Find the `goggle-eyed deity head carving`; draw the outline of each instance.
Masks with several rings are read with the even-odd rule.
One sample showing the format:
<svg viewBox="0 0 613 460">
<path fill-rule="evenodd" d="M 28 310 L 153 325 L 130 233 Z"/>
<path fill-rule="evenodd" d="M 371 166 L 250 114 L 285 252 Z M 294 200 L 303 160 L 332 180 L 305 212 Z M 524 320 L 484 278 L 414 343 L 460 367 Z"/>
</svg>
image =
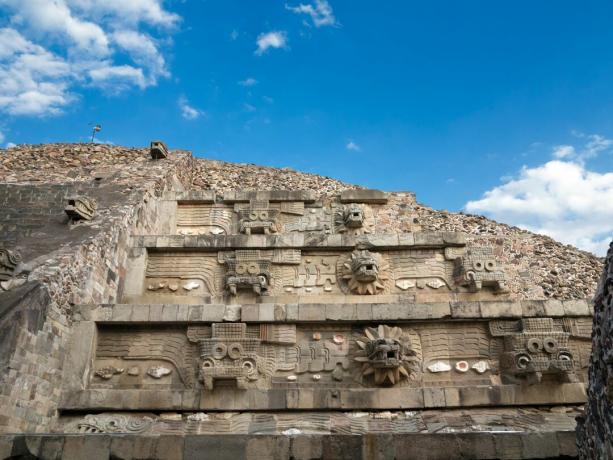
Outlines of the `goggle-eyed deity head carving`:
<svg viewBox="0 0 613 460">
<path fill-rule="evenodd" d="M 351 293 L 361 295 L 373 295 L 381 293 L 385 288 L 385 283 L 389 277 L 389 268 L 387 263 L 381 255 L 367 250 L 355 250 L 345 259 L 340 258 L 340 264 L 338 269 L 342 282 L 342 286 Z"/>
<path fill-rule="evenodd" d="M 375 385 L 394 385 L 404 379 L 415 379 L 419 371 L 419 360 L 416 354 L 412 349 L 409 336 L 400 328 L 381 325 L 376 328 L 366 328 L 363 336 L 358 338 L 355 342 L 358 348 L 358 353 L 353 359 L 357 362 L 362 364 L 360 371 L 363 377 L 373 376 Z"/>
</svg>

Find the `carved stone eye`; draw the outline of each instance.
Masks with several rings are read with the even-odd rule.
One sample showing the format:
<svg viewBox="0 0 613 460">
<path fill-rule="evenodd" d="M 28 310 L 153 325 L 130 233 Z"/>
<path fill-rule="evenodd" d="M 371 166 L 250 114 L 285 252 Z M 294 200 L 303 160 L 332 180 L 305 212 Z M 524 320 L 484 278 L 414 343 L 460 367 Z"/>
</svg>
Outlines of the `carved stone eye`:
<svg viewBox="0 0 613 460">
<path fill-rule="evenodd" d="M 261 211 L 259 214 L 259 218 L 262 220 L 268 219 L 268 212 L 266 211 Z"/>
<path fill-rule="evenodd" d="M 475 261 L 473 264 L 474 269 L 477 271 L 483 271 L 484 269 L 484 263 L 481 261 Z"/>
<path fill-rule="evenodd" d="M 543 348 L 543 344 L 541 340 L 536 338 L 531 338 L 527 340 L 526 346 L 527 350 L 531 353 L 539 353 Z"/>
<path fill-rule="evenodd" d="M 563 351 L 559 353 L 558 358 L 559 360 L 564 361 L 572 361 L 572 356 L 570 352 Z"/>
<path fill-rule="evenodd" d="M 257 220 L 258 216 L 258 213 L 256 212 L 250 212 L 248 216 L 250 220 L 255 221 L 253 220 Z"/>
<path fill-rule="evenodd" d="M 235 270 L 237 274 L 242 274 L 246 273 L 247 269 L 246 265 L 242 264 L 237 264 Z"/>
<path fill-rule="evenodd" d="M 248 265 L 247 269 L 248 273 L 254 275 L 258 273 L 259 269 L 259 268 L 258 264 L 252 263 Z"/>
<path fill-rule="evenodd" d="M 558 349 L 558 344 L 556 340 L 554 338 L 550 337 L 546 337 L 543 341 L 544 348 L 547 353 L 553 353 L 557 351 Z"/>
<path fill-rule="evenodd" d="M 203 359 L 202 366 L 204 368 L 210 368 L 214 367 L 214 361 L 208 358 L 204 360 Z"/>
<path fill-rule="evenodd" d="M 531 361 L 531 359 L 528 355 L 522 354 L 517 357 L 517 367 L 521 369 L 526 369 Z"/>
<path fill-rule="evenodd" d="M 496 268 L 496 262 L 492 260 L 488 260 L 485 264 L 485 269 L 488 271 L 494 271 Z"/>
<path fill-rule="evenodd" d="M 241 344 L 239 343 L 232 343 L 228 346 L 227 351 L 227 353 L 230 358 L 234 360 L 236 360 L 240 358 L 243 354 L 243 348 Z"/>
<path fill-rule="evenodd" d="M 226 344 L 222 343 L 218 343 L 213 346 L 212 352 L 212 356 L 216 359 L 220 360 L 224 358 L 226 356 L 227 352 L 227 348 Z"/>
</svg>

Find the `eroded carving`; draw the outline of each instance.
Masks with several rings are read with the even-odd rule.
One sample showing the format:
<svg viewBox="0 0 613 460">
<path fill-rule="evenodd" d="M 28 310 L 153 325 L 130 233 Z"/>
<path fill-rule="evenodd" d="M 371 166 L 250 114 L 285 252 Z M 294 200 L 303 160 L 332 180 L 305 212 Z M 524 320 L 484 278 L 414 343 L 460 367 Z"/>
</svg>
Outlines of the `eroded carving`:
<svg viewBox="0 0 613 460">
<path fill-rule="evenodd" d="M 227 269 L 225 277 L 225 285 L 231 295 L 237 295 L 238 290 L 243 289 L 247 289 L 253 291 L 257 296 L 267 294 L 271 276 L 270 268 L 271 260 L 262 256 L 259 250 L 237 250 L 233 257 L 226 257 L 225 262 Z"/>
<path fill-rule="evenodd" d="M 0 281 L 7 281 L 12 278 L 15 273 L 16 269 L 18 265 L 21 261 L 21 256 L 19 252 L 14 250 L 10 250 L 5 248 L 0 248 Z"/>
<path fill-rule="evenodd" d="M 165 143 L 161 141 L 157 140 L 151 142 L 150 147 L 150 154 L 151 158 L 155 160 L 164 159 L 168 157 L 169 153 L 168 149 Z"/>
<path fill-rule="evenodd" d="M 258 337 L 246 337 L 246 323 L 233 323 L 221 324 L 217 323 L 212 325 L 212 337 L 200 341 L 202 360 L 200 370 L 205 389 L 212 390 L 217 380 L 234 381 L 238 389 L 246 389 L 246 382 L 259 379 L 258 360 L 258 353 L 261 341 Z"/>
<path fill-rule="evenodd" d="M 73 221 L 86 220 L 90 220 L 94 218 L 97 207 L 97 203 L 94 199 L 83 196 L 78 196 L 76 197 L 72 197 L 68 199 L 68 203 L 65 209 L 65 212 L 69 217 Z"/>
<path fill-rule="evenodd" d="M 496 292 L 506 292 L 506 274 L 496 259 L 492 247 L 473 247 L 468 249 L 465 255 L 458 257 L 455 261 L 454 277 L 457 284 L 461 286 L 465 286 L 475 292 L 480 290 L 485 286 L 492 286 Z"/>
<path fill-rule="evenodd" d="M 117 414 L 91 414 L 85 416 L 83 420 L 78 421 L 66 430 L 67 432 L 84 433 L 90 434 L 97 433 L 142 433 L 149 430 L 156 421 L 149 417 L 143 417 L 129 416 Z"/>
<path fill-rule="evenodd" d="M 263 234 L 277 233 L 279 229 L 278 221 L 280 210 L 271 208 L 270 203 L 266 200 L 251 200 L 246 208 L 243 204 L 235 204 L 238 215 L 239 233 L 250 234 L 254 234 L 258 233 Z"/>
<path fill-rule="evenodd" d="M 389 264 L 380 254 L 371 252 L 367 250 L 356 250 L 347 257 L 339 259 L 339 264 L 337 270 L 345 290 L 351 293 L 361 295 L 373 295 L 378 294 L 386 289 L 386 283 L 389 278 Z"/>
<path fill-rule="evenodd" d="M 504 380 L 512 383 L 523 380 L 529 383 L 540 382 L 544 375 L 549 375 L 568 382 L 576 381 L 574 357 L 569 346 L 570 334 L 561 328 L 556 326 L 552 318 L 524 318 L 514 323 L 515 331 L 503 333 L 504 352 L 500 355 L 500 365 Z M 500 335 L 499 331 L 504 330 L 492 321 L 491 330 L 493 335 Z"/>
<path fill-rule="evenodd" d="M 361 373 L 363 377 L 373 376 L 375 385 L 394 385 L 404 379 L 416 379 L 420 369 L 419 360 L 415 351 L 411 347 L 411 337 L 400 328 L 380 325 L 376 328 L 364 328 L 364 335 L 355 341 L 361 352 L 353 358 L 356 362 L 361 363 Z"/>
</svg>

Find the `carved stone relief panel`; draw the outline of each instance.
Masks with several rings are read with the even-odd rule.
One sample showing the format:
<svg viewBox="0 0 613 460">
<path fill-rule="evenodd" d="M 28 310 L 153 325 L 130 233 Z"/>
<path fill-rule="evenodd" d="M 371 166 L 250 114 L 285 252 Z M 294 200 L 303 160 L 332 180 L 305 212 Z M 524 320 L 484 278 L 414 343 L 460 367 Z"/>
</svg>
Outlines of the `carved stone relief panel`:
<svg viewBox="0 0 613 460">
<path fill-rule="evenodd" d="M 452 252 L 442 249 L 409 249 L 392 251 L 357 249 L 350 251 L 311 251 L 292 249 L 257 249 L 210 252 L 153 252 L 149 254 L 146 271 L 145 294 L 154 295 L 223 298 L 248 302 L 263 296 L 310 295 L 366 296 L 416 294 L 422 293 L 429 296 L 472 292 L 472 287 L 457 277 L 458 259 L 465 260 L 464 256 L 453 257 Z M 484 282 L 482 288 L 493 293 L 500 293 L 499 287 L 505 278 L 499 278 L 495 283 Z"/>
<path fill-rule="evenodd" d="M 233 230 L 233 213 L 232 209 L 224 205 L 184 204 L 179 203 L 177 207 L 177 233 L 184 235 L 204 235 L 209 234 L 214 235 L 231 234 Z"/>
<path fill-rule="evenodd" d="M 504 271 L 496 259 L 492 248 L 485 246 L 483 247 L 473 247 L 468 249 L 466 254 L 455 259 L 455 267 L 454 276 L 457 284 L 461 286 L 465 286 L 474 291 L 479 291 L 485 286 L 490 286 L 495 290 L 499 292 L 503 292 L 507 290 L 506 285 L 506 276 Z"/>
<path fill-rule="evenodd" d="M 90 381 L 91 388 L 146 388 L 173 387 L 194 388 L 196 377 L 197 348 L 188 339 L 185 327 L 179 328 L 157 327 L 153 328 L 112 327 L 99 330 L 95 356 Z"/>
<path fill-rule="evenodd" d="M 541 374 L 543 381 L 554 383 L 569 380 L 556 378 L 564 375 L 584 381 L 587 369 L 575 359 L 574 350 L 589 349 L 589 342 L 583 338 L 576 338 L 550 317 L 516 321 L 416 323 L 353 325 L 307 323 L 297 324 L 276 324 L 234 323 L 192 324 L 183 328 L 153 326 L 148 330 L 123 327 L 101 327 L 89 382 L 90 388 L 182 388 L 213 392 L 220 388 L 230 388 L 236 391 L 322 387 L 345 388 L 411 387 L 492 385 L 529 383 L 538 384 L 541 380 L 531 377 Z"/>
<path fill-rule="evenodd" d="M 333 203 L 325 206 L 320 203 L 308 204 L 299 201 L 271 202 L 267 200 L 254 199 L 247 202 L 238 202 L 233 204 L 221 203 L 196 203 L 182 202 L 177 205 L 177 234 L 190 235 L 213 234 L 272 234 L 296 232 L 320 232 L 325 234 L 338 233 L 354 235 L 374 233 L 376 218 L 373 205 L 358 203 Z"/>
<path fill-rule="evenodd" d="M 579 372 L 588 366 L 587 356 L 590 348 L 589 339 L 587 335 L 587 318 L 567 318 L 558 320 L 551 318 L 526 318 L 516 321 L 490 321 L 490 330 L 493 337 L 503 337 L 503 347 L 500 359 L 500 364 L 503 381 L 511 383 L 520 382 L 537 383 L 544 379 L 571 382 L 577 381 Z"/>
</svg>

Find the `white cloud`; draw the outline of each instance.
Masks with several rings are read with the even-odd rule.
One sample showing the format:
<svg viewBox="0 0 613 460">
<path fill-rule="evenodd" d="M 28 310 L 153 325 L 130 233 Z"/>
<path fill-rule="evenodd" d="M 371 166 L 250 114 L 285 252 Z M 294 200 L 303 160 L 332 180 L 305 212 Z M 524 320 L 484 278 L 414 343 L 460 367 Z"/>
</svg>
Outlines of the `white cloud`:
<svg viewBox="0 0 613 460">
<path fill-rule="evenodd" d="M 182 96 L 179 98 L 178 102 L 181 112 L 182 117 L 189 120 L 193 120 L 199 118 L 203 113 L 202 111 L 191 106 L 186 98 Z"/>
<path fill-rule="evenodd" d="M 579 162 L 585 162 L 585 161 L 595 157 L 600 153 L 613 147 L 613 140 L 605 138 L 606 137 L 597 134 L 587 135 L 580 133 L 574 132 L 575 136 L 586 140 L 585 144 L 580 148 L 576 148 L 571 145 L 559 145 L 554 147 L 552 154 L 554 158 L 571 160 Z"/>
<path fill-rule="evenodd" d="M 122 91 L 133 87 L 144 88 L 156 84 L 159 78 L 170 76 L 160 48 L 160 40 L 151 35 L 152 31 L 166 35 L 180 20 L 179 16 L 164 9 L 161 0 L 45 0 L 0 0 L 0 7 L 7 15 L 9 27 L 0 28 L 0 110 L 11 115 L 46 115 L 59 113 L 68 105 L 78 99 L 76 93 L 81 86 L 97 86 L 112 92 Z"/>
<path fill-rule="evenodd" d="M 336 24 L 336 20 L 334 16 L 333 11 L 327 0 L 315 0 L 314 4 L 300 4 L 294 7 L 286 5 L 286 9 L 299 14 L 307 14 L 311 19 L 313 23 L 316 27 L 327 26 L 331 26 Z"/>
<path fill-rule="evenodd" d="M 287 33 L 284 31 L 270 31 L 272 32 L 263 33 L 259 35 L 256 42 L 257 46 L 255 53 L 257 55 L 261 55 L 265 53 L 269 48 L 278 49 L 285 48 L 287 45 Z"/>
<path fill-rule="evenodd" d="M 234 28 L 230 34 L 230 37 L 232 41 L 234 41 L 239 38 L 239 34 L 238 30 L 235 29 Z"/>
<path fill-rule="evenodd" d="M 257 110 L 256 107 L 248 103 L 244 103 L 243 105 L 243 109 L 247 112 L 254 112 Z"/>
<path fill-rule="evenodd" d="M 350 139 L 346 145 L 346 149 L 352 151 L 361 151 L 361 147 L 358 144 L 351 140 Z"/>
<path fill-rule="evenodd" d="M 568 146 L 556 146 L 552 152 L 556 159 L 536 167 L 523 167 L 518 176 L 486 192 L 481 199 L 469 202 L 464 206 L 468 212 L 485 214 L 497 220 L 515 225 L 539 233 L 545 234 L 565 243 L 572 244 L 582 249 L 601 255 L 605 254 L 609 242 L 613 237 L 613 172 L 601 173 L 589 170 L 583 161 L 586 151 L 593 155 L 603 151 L 612 144 L 601 135 L 587 136 L 587 144 L 579 149 Z M 564 161 L 558 158 L 573 158 Z"/>
<path fill-rule="evenodd" d="M 9 142 L 6 144 L 6 148 L 9 149 L 17 146 L 17 144 L 10 142 Z"/>
<path fill-rule="evenodd" d="M 251 77 L 249 77 L 244 80 L 239 81 L 238 84 L 241 86 L 250 87 L 255 85 L 259 82 L 257 80 Z"/>
<path fill-rule="evenodd" d="M 126 89 L 126 85 L 133 84 L 141 88 L 145 88 L 147 83 L 142 69 L 127 65 L 123 65 L 119 66 L 113 66 L 101 67 L 93 69 L 88 72 L 92 82 L 99 86 L 107 88 L 112 91 L 122 91 Z"/>
</svg>

